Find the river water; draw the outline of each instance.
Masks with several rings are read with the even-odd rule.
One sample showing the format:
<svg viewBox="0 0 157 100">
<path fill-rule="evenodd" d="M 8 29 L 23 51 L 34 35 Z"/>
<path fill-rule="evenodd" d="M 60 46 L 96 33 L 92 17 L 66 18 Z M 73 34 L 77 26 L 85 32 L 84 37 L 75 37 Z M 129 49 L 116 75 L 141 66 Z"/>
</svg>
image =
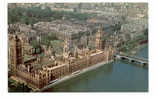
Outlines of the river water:
<svg viewBox="0 0 157 100">
<path fill-rule="evenodd" d="M 140 67 L 141 66 L 131 64 L 126 62 L 118 61 L 112 63 L 104 65 L 96 69 L 83 74 L 79 76 L 64 82 L 57 85 L 51 88 L 49 91 L 56 92 L 147 92 L 148 90 L 148 69 Z M 138 53 L 137 54 L 136 56 L 143 57 L 147 59 L 148 59 L 148 45 Z"/>
</svg>

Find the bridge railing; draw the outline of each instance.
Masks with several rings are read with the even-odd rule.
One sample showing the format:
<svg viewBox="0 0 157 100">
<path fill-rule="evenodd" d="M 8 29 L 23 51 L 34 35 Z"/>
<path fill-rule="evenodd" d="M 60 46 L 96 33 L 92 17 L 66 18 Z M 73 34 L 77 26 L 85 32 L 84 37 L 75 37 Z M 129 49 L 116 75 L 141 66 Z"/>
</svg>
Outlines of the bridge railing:
<svg viewBox="0 0 157 100">
<path fill-rule="evenodd" d="M 130 56 L 122 54 L 116 54 L 119 56 L 129 58 L 139 60 L 143 61 L 148 62 L 148 59 L 141 58 L 137 57 L 133 56 L 135 57 L 131 56 Z"/>
</svg>

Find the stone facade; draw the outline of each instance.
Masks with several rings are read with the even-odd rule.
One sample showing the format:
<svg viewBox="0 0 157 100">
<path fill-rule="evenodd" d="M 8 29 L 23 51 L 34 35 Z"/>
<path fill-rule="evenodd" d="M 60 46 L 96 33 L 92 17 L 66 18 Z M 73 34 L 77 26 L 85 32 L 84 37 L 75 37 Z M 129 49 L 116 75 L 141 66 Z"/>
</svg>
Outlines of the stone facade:
<svg viewBox="0 0 157 100">
<path fill-rule="evenodd" d="M 19 78 L 25 82 L 28 85 L 34 89 L 40 89 L 51 83 L 54 80 L 59 79 L 66 76 L 74 73 L 75 72 L 91 66 L 101 62 L 107 62 L 111 60 L 113 56 L 114 52 L 113 48 L 110 46 L 105 46 L 105 49 L 102 49 L 102 43 L 101 37 L 102 39 L 101 32 L 101 28 L 99 28 L 96 38 L 96 45 L 97 49 L 93 50 L 89 50 L 88 48 L 83 48 L 85 49 L 80 50 L 76 47 L 74 52 L 76 52 L 74 54 L 70 53 L 68 49 L 68 40 L 66 40 L 64 46 L 63 50 L 63 54 L 61 57 L 61 58 L 54 57 L 49 53 L 51 48 L 49 48 L 48 53 L 47 51 L 46 56 L 40 56 L 42 55 L 35 56 L 29 59 L 25 60 L 24 59 L 23 54 L 24 56 L 23 47 L 23 43 L 19 36 L 17 35 L 13 36 L 13 38 L 10 37 L 9 40 L 9 61 L 12 63 L 9 63 L 10 69 L 13 73 L 14 76 Z M 13 43 L 15 45 L 10 45 Z"/>
<path fill-rule="evenodd" d="M 96 49 L 101 49 L 102 47 L 102 38 L 101 40 L 102 36 L 102 30 L 100 26 L 96 35 Z"/>
</svg>

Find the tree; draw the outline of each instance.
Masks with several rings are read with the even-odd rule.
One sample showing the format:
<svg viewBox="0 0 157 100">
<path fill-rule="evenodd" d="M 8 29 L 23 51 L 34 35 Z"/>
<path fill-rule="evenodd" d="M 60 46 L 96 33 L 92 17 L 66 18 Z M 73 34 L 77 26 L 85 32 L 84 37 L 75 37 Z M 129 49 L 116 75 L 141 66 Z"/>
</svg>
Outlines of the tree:
<svg viewBox="0 0 157 100">
<path fill-rule="evenodd" d="M 148 28 L 144 30 L 144 35 L 148 37 Z"/>
<path fill-rule="evenodd" d="M 120 31 L 121 27 L 122 24 L 119 22 L 114 25 L 114 29 L 112 30 L 116 31 Z"/>
</svg>

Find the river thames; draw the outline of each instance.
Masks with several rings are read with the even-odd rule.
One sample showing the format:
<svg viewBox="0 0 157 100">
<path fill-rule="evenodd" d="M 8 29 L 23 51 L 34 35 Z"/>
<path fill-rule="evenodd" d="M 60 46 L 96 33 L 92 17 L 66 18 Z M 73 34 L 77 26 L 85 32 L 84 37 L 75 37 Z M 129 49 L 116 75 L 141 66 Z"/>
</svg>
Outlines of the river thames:
<svg viewBox="0 0 157 100">
<path fill-rule="evenodd" d="M 143 67 L 125 62 L 119 61 L 115 61 L 115 62 L 108 64 L 102 66 L 94 70 L 90 71 L 72 79 L 66 81 L 55 86 L 50 89 L 49 90 L 49 91 L 56 92 L 147 92 L 148 90 L 148 69 Z M 146 58 L 148 59 L 148 45 L 138 53 L 137 54 L 136 56 Z"/>
</svg>

